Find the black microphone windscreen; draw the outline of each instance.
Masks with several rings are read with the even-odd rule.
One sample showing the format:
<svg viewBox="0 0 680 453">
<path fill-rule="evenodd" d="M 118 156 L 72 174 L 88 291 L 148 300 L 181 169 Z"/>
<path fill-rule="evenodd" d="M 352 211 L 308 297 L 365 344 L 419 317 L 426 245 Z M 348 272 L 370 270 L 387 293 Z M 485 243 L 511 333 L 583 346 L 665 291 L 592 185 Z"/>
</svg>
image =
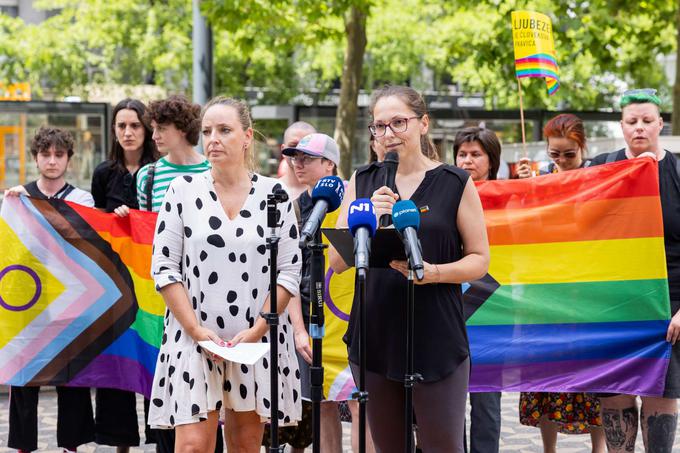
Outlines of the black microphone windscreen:
<svg viewBox="0 0 680 453">
<path fill-rule="evenodd" d="M 398 165 L 399 160 L 399 156 L 397 152 L 395 151 L 389 151 L 391 152 L 386 153 L 384 160 L 385 165 L 386 164 L 396 164 Z"/>
</svg>

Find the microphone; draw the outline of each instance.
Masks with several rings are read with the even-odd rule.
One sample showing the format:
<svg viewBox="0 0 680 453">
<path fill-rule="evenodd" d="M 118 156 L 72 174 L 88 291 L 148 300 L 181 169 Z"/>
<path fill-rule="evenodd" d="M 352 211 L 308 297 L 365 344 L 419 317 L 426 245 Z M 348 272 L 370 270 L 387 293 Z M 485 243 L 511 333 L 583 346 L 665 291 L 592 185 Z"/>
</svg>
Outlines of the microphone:
<svg viewBox="0 0 680 453">
<path fill-rule="evenodd" d="M 418 239 L 417 233 L 420 223 L 420 214 L 415 204 L 410 200 L 403 200 L 395 203 L 392 213 L 395 229 L 401 233 L 405 248 L 405 251 L 411 268 L 415 273 L 416 277 L 420 282 L 424 277 L 424 267 L 420 243 Z"/>
<path fill-rule="evenodd" d="M 353 201 L 349 207 L 348 224 L 350 231 L 354 238 L 355 266 L 360 275 L 365 275 L 369 267 L 370 243 L 370 238 L 374 235 L 377 225 L 374 207 L 369 198 L 362 198 Z"/>
<path fill-rule="evenodd" d="M 395 151 L 390 151 L 385 156 L 383 163 L 385 170 L 385 176 L 384 185 L 390 188 L 394 192 L 396 192 L 395 178 L 399 162 L 399 154 Z M 388 214 L 383 214 L 380 219 L 380 227 L 388 227 L 392 222 L 392 217 Z"/>
<path fill-rule="evenodd" d="M 314 204 L 313 210 L 301 231 L 299 244 L 300 248 L 305 248 L 315 235 L 327 212 L 333 212 L 340 206 L 344 193 L 344 185 L 341 179 L 336 176 L 327 176 L 319 180 L 312 191 L 312 200 Z"/>
</svg>

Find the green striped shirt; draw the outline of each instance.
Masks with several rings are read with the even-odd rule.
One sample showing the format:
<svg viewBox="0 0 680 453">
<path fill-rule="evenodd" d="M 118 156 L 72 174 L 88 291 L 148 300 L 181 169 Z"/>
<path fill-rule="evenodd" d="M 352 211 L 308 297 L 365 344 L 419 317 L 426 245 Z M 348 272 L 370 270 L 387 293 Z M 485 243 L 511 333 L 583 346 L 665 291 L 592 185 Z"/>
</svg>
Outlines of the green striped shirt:
<svg viewBox="0 0 680 453">
<path fill-rule="evenodd" d="M 186 165 L 179 165 L 169 162 L 166 157 L 162 157 L 156 163 L 153 181 L 152 196 L 152 212 L 158 212 L 166 192 L 173 179 L 180 176 L 205 172 L 211 168 L 209 162 L 206 160 L 198 164 Z M 146 185 L 148 177 L 148 169 L 150 164 L 143 166 L 138 172 L 137 177 L 137 196 L 141 210 L 146 210 L 147 206 Z"/>
</svg>

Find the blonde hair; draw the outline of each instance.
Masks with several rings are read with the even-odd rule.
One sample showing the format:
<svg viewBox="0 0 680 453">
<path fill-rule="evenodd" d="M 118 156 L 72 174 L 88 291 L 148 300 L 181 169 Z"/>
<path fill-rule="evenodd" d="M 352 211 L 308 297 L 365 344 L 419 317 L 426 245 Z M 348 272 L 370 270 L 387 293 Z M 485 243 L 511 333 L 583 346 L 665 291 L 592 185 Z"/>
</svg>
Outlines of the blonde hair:
<svg viewBox="0 0 680 453">
<path fill-rule="evenodd" d="M 209 100 L 205 105 L 201 111 L 201 124 L 207 111 L 212 107 L 218 105 L 233 107 L 236 110 L 239 121 L 241 123 L 243 130 L 253 129 L 253 125 L 249 107 L 244 101 L 237 99 L 224 96 L 218 96 Z M 254 140 L 254 135 L 248 147 L 244 152 L 244 157 L 246 168 L 250 171 L 255 171 Z"/>
</svg>

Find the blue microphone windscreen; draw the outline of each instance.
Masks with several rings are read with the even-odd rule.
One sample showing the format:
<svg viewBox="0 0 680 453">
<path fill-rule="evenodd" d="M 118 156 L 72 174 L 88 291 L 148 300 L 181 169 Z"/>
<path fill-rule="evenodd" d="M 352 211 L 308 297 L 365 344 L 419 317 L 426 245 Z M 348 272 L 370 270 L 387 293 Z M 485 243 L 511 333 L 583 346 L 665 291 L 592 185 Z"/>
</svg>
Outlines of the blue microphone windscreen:
<svg viewBox="0 0 680 453">
<path fill-rule="evenodd" d="M 410 200 L 402 200 L 404 201 L 399 201 L 394 204 L 392 212 L 393 224 L 398 231 L 402 231 L 408 227 L 412 227 L 417 230 L 420 224 L 420 214 L 415 204 Z"/>
<path fill-rule="evenodd" d="M 348 214 L 348 225 L 353 237 L 355 234 L 357 229 L 361 227 L 367 227 L 371 238 L 374 234 L 377 226 L 377 222 L 374 207 L 369 198 L 362 198 L 354 201 L 350 204 Z"/>
<path fill-rule="evenodd" d="M 341 204 L 344 194 L 344 185 L 341 179 L 336 176 L 327 176 L 319 180 L 312 191 L 312 198 L 313 202 L 320 200 L 325 200 L 329 206 L 327 212 L 335 211 Z"/>
</svg>

